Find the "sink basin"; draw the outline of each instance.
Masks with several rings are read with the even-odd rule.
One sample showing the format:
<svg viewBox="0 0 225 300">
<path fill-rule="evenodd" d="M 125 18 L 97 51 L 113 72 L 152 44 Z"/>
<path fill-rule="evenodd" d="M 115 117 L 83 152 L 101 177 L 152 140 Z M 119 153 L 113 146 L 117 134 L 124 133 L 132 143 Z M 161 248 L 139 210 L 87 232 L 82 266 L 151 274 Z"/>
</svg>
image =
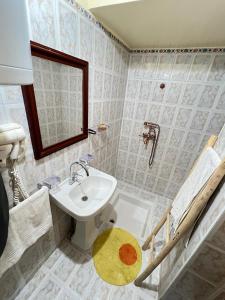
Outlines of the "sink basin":
<svg viewBox="0 0 225 300">
<path fill-rule="evenodd" d="M 89 176 L 87 177 L 83 169 L 79 171 L 79 174 L 83 175 L 79 182 L 80 183 L 75 182 L 71 185 L 69 182 L 69 178 L 64 181 L 57 187 L 49 191 L 52 199 L 61 209 L 65 211 L 77 220 L 81 221 L 85 221 L 96 215 L 101 210 L 106 206 L 114 192 L 117 184 L 117 180 L 112 176 L 109 175 L 94 168 L 89 167 Z"/>
</svg>

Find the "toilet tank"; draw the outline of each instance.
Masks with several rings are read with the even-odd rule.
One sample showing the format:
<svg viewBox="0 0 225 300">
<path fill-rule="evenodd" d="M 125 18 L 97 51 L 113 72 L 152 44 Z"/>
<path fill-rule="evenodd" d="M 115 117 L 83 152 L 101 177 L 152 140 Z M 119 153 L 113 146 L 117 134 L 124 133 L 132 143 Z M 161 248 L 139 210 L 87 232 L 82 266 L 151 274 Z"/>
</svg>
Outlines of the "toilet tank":
<svg viewBox="0 0 225 300">
<path fill-rule="evenodd" d="M 26 5 L 25 0 L 0 0 L 0 84 L 8 84 L 12 85 L 16 84 L 31 84 L 33 81 L 32 68 L 32 64 L 30 48 L 30 41 L 29 36 L 27 16 Z"/>
</svg>

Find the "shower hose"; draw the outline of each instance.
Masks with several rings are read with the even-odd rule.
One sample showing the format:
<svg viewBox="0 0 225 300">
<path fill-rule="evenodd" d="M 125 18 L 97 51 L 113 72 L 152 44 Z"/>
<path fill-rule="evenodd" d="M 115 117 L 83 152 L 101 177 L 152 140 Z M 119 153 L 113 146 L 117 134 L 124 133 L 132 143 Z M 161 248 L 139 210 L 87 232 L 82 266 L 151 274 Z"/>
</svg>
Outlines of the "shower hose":
<svg viewBox="0 0 225 300">
<path fill-rule="evenodd" d="M 13 201 L 14 205 L 17 205 L 19 202 L 24 200 L 29 197 L 29 195 L 26 191 L 22 183 L 19 175 L 19 171 L 16 169 L 15 164 L 15 160 L 10 160 L 8 166 L 9 170 L 8 173 L 10 178 L 9 183 L 10 187 L 12 188 L 13 194 Z"/>
</svg>

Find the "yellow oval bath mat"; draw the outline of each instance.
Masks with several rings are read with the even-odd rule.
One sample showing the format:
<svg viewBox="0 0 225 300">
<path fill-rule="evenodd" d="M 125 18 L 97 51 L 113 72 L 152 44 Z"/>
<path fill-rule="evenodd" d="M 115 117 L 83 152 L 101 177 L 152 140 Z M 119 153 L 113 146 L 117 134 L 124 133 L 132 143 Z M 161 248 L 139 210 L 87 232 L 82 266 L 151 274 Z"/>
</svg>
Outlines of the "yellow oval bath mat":
<svg viewBox="0 0 225 300">
<path fill-rule="evenodd" d="M 97 238 L 94 243 L 93 248 L 92 254 L 96 271 L 101 278 L 105 281 L 113 285 L 125 285 L 135 280 L 137 276 L 141 269 L 142 260 L 142 256 L 141 249 L 136 239 L 128 232 L 120 228 L 113 228 L 105 231 L 100 235 Z"/>
</svg>

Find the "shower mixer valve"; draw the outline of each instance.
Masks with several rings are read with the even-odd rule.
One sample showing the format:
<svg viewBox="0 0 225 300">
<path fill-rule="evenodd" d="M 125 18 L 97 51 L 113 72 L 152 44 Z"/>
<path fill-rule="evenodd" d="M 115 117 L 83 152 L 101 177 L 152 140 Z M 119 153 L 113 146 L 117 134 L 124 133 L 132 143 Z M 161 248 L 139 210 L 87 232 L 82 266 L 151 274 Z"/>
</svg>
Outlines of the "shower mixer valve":
<svg viewBox="0 0 225 300">
<path fill-rule="evenodd" d="M 149 142 L 152 141 L 152 145 L 151 150 L 149 161 L 149 166 L 151 166 L 153 162 L 154 157 L 158 141 L 160 131 L 160 127 L 158 124 L 149 122 L 144 122 L 144 128 L 147 130 L 140 135 L 143 139 L 143 143 L 145 144 L 145 148 L 147 149 Z"/>
</svg>

